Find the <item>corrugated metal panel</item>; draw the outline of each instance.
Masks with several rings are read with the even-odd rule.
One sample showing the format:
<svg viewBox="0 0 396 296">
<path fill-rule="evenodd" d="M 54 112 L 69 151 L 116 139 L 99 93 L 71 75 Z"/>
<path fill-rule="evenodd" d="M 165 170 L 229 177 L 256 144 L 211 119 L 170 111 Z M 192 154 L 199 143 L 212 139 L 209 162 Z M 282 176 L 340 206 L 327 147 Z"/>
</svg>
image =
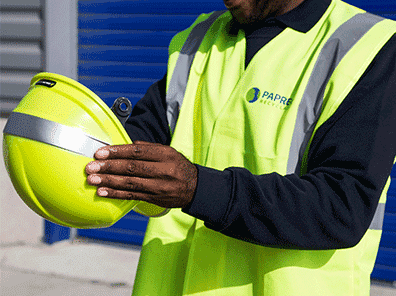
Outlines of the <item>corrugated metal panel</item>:
<svg viewBox="0 0 396 296">
<path fill-rule="evenodd" d="M 20 9 L 24 10 L 29 9 L 40 9 L 41 5 L 41 1 L 39 0 L 2 0 L 0 4 L 0 8 L 3 9 Z"/>
<path fill-rule="evenodd" d="M 42 68 L 42 50 L 39 42 L 33 42 L 29 43 L 25 42 L 14 42 L 6 41 L 1 43 L 0 47 L 1 61 L 1 66 L 5 68 L 24 69 L 34 70 Z"/>
<path fill-rule="evenodd" d="M 157 15 L 145 14 L 140 15 L 138 14 L 103 14 L 99 13 L 93 14 L 87 14 L 81 13 L 84 4 L 80 1 L 80 5 L 79 26 L 80 30 L 94 28 L 97 30 L 140 30 L 163 31 L 180 31 L 184 29 L 194 22 L 196 15 L 162 15 L 159 19 Z"/>
<path fill-rule="evenodd" d="M 5 75 L 0 76 L 1 90 L 1 96 L 5 98 L 11 98 L 16 99 L 21 98 L 26 95 L 29 84 L 31 79 L 35 74 L 34 72 L 10 71 L 4 71 Z"/>
<path fill-rule="evenodd" d="M 41 38 L 41 20 L 40 15 L 38 10 L 32 12 L 16 12 L 12 11 L 8 12 L 1 12 L 1 38 L 35 39 L 36 40 Z"/>
<path fill-rule="evenodd" d="M 167 15 L 184 15 L 189 14 L 196 15 L 205 12 L 210 12 L 214 10 L 224 10 L 225 8 L 223 1 L 215 0 L 203 0 L 199 1 L 183 0 L 169 0 L 165 1 L 161 0 L 114 0 L 110 1 L 106 0 L 80 0 L 79 9 L 80 13 L 119 14 L 123 14 L 160 15 L 158 16 Z"/>
<path fill-rule="evenodd" d="M 191 25 L 199 14 L 225 8 L 222 0 L 206 0 L 201 2 L 173 0 L 168 1 L 150 0 L 125 1 L 79 0 L 79 81 L 97 93 L 109 106 L 118 96 L 127 96 L 134 103 L 143 96 L 149 86 L 165 74 L 168 55 L 168 45 L 175 34 Z"/>
<path fill-rule="evenodd" d="M 361 8 L 372 13 L 377 14 L 387 14 L 390 12 L 394 13 L 395 11 L 396 13 L 396 2 L 393 0 L 374 0 L 376 1 L 370 0 L 343 0 L 346 2 L 350 4 Z"/>
<path fill-rule="evenodd" d="M 7 116 L 16 106 L 19 101 L 27 92 L 32 77 L 37 73 L 43 71 L 43 60 L 42 31 L 43 22 L 42 18 L 40 0 L 2 0 L 0 6 L 1 10 L 0 19 L 0 37 L 2 41 L 0 45 L 0 88 L 1 116 Z"/>
</svg>

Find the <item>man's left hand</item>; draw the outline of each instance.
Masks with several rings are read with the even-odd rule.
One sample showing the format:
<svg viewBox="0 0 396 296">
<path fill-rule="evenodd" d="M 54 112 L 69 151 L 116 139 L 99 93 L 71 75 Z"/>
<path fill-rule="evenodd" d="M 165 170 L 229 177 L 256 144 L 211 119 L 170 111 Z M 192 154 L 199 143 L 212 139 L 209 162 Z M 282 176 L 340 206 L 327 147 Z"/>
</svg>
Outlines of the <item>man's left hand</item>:
<svg viewBox="0 0 396 296">
<path fill-rule="evenodd" d="M 168 146 L 140 141 L 135 141 L 134 144 L 124 145 L 107 146 L 99 149 L 95 154 L 96 161 L 90 162 L 86 167 L 87 179 L 88 185 L 98 186 L 97 195 L 108 198 L 131 200 L 139 200 L 149 202 L 165 208 L 182 208 L 188 205 L 193 199 L 197 183 L 197 170 L 196 166 L 180 153 L 173 148 Z"/>
</svg>

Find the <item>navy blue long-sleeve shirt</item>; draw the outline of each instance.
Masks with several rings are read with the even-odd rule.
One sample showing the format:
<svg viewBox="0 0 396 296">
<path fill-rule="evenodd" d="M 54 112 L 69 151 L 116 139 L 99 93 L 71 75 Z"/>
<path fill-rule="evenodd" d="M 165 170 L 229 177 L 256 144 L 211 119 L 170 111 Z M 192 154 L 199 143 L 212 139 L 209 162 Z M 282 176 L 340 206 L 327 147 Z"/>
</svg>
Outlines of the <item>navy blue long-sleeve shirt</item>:
<svg viewBox="0 0 396 296">
<path fill-rule="evenodd" d="M 311 143 L 308 156 L 307 173 L 301 177 L 295 174 L 283 176 L 276 173 L 261 175 L 253 175 L 247 169 L 231 167 L 221 171 L 197 165 L 198 171 L 198 181 L 194 199 L 182 212 L 203 220 L 206 227 L 238 239 L 261 245 L 282 248 L 321 250 L 353 247 L 358 243 L 368 228 L 374 215 L 383 188 L 390 173 L 396 153 L 396 35 L 382 49 L 335 113 L 317 130 Z M 303 32 L 309 31 L 325 12 L 332 0 L 307 0 L 295 9 L 281 16 L 268 18 L 262 22 L 253 26 L 244 28 L 235 24 L 231 30 L 244 29 L 247 43 L 246 56 L 246 67 L 257 51 L 288 27 Z M 166 114 L 166 76 L 149 88 L 146 94 L 136 105 L 126 126 L 127 131 L 133 141 L 141 140 L 169 145 L 171 140 Z"/>
</svg>

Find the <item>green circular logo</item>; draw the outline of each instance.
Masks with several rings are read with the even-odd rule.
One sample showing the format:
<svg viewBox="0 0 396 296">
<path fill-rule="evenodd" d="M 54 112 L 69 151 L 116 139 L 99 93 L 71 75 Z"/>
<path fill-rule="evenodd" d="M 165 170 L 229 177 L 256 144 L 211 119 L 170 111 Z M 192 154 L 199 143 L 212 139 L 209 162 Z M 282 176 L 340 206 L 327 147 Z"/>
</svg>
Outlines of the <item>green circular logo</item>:
<svg viewBox="0 0 396 296">
<path fill-rule="evenodd" d="M 249 103 L 253 103 L 258 100 L 258 99 L 260 96 L 260 89 L 256 88 L 253 88 L 249 90 L 246 95 L 246 99 Z"/>
</svg>

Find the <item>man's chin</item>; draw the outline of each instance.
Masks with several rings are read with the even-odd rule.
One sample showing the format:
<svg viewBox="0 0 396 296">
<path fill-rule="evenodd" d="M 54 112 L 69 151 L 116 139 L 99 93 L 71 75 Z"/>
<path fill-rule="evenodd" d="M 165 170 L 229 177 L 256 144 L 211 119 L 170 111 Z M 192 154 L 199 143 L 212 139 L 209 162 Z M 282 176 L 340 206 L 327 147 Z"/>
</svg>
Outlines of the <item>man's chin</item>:
<svg viewBox="0 0 396 296">
<path fill-rule="evenodd" d="M 236 6 L 235 1 L 231 0 L 223 0 L 224 3 L 227 8 L 228 9 L 232 8 Z"/>
</svg>

